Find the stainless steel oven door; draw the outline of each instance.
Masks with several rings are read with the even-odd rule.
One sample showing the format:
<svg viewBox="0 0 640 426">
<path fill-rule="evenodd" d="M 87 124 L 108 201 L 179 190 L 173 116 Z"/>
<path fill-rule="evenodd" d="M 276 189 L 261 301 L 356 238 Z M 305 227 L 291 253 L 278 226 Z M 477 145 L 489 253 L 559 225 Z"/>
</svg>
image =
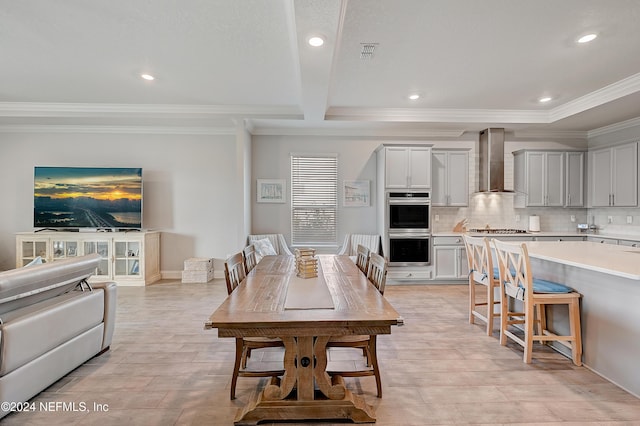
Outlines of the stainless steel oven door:
<svg viewBox="0 0 640 426">
<path fill-rule="evenodd" d="M 416 197 L 410 198 L 392 198 L 390 195 L 387 199 L 387 205 L 388 221 L 387 225 L 389 233 L 404 233 L 429 232 L 430 228 L 431 203 L 429 198 Z"/>
<path fill-rule="evenodd" d="M 389 234 L 389 264 L 395 266 L 425 266 L 431 264 L 431 236 L 427 233 L 409 233 L 405 234 Z"/>
</svg>

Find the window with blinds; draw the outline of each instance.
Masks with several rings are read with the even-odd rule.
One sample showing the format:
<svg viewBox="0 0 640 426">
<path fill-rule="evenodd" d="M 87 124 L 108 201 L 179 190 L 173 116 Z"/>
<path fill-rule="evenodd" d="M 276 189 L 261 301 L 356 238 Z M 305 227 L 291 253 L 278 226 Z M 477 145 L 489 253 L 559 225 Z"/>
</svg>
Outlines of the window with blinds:
<svg viewBox="0 0 640 426">
<path fill-rule="evenodd" d="M 337 156 L 320 156 L 300 154 L 291 154 L 291 207 L 292 245 L 325 245 L 337 243 Z"/>
</svg>

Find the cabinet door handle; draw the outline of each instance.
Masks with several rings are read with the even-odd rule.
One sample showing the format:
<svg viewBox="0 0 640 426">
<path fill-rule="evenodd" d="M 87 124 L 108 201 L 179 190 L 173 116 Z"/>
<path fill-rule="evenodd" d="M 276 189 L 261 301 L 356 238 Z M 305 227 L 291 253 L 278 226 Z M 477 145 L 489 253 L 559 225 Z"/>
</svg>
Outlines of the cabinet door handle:
<svg viewBox="0 0 640 426">
<path fill-rule="evenodd" d="M 614 206 L 615 206 L 615 194 L 612 194 L 611 197 L 612 197 L 612 201 L 611 205 Z"/>
</svg>

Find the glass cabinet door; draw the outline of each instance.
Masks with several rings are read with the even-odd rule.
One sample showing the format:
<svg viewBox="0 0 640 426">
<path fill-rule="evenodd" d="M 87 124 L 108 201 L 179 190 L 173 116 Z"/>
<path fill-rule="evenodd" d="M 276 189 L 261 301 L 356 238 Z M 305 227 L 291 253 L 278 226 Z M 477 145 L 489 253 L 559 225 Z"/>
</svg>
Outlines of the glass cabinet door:
<svg viewBox="0 0 640 426">
<path fill-rule="evenodd" d="M 140 265 L 139 261 L 140 251 L 140 242 L 136 241 L 115 241 L 115 275 L 126 276 L 140 276 Z"/>
<path fill-rule="evenodd" d="M 76 257 L 79 255 L 78 250 L 78 241 L 52 241 L 52 247 L 53 259 L 58 260 L 72 257 Z"/>
<path fill-rule="evenodd" d="M 85 241 L 83 246 L 84 250 L 83 254 L 90 254 L 97 253 L 102 257 L 96 270 L 96 275 L 103 276 L 110 276 L 109 265 L 109 241 Z"/>
<path fill-rule="evenodd" d="M 33 241 L 22 241 L 21 245 L 22 249 L 21 252 L 22 266 L 26 265 L 37 257 L 40 256 L 43 262 L 46 262 L 48 257 L 47 252 L 47 241 Z"/>
</svg>

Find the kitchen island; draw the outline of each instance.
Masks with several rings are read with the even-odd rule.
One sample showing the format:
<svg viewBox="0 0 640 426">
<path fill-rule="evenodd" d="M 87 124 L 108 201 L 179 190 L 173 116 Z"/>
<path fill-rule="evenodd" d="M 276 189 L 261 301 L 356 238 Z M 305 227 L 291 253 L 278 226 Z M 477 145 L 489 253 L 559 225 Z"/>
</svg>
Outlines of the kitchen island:
<svg viewBox="0 0 640 426">
<path fill-rule="evenodd" d="M 534 277 L 566 284 L 582 294 L 581 305 L 581 321 L 583 345 L 583 362 L 586 367 L 635 395 L 640 397 L 640 248 L 587 242 L 561 241 L 546 242 L 527 242 Z M 566 332 L 568 328 L 567 312 L 555 306 L 548 314 L 552 328 L 559 332 Z M 558 345 L 558 351 L 564 351 L 564 347 Z"/>
</svg>

